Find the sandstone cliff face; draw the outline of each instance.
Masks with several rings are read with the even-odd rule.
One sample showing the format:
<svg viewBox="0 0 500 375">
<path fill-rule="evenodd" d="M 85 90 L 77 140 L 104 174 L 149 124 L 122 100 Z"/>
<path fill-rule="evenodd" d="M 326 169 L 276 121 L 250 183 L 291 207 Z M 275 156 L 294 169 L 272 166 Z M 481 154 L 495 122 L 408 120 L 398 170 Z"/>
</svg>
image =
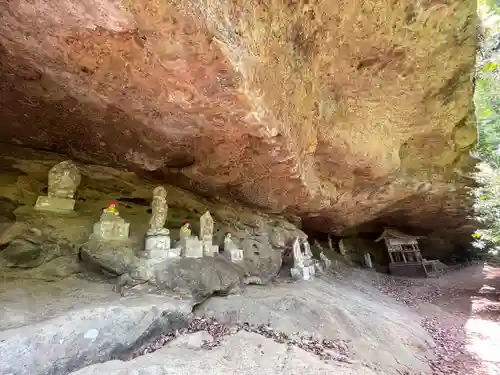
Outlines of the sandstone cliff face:
<svg viewBox="0 0 500 375">
<path fill-rule="evenodd" d="M 41 0 L 37 2 L 0 0 L 0 102 L 1 140 L 11 143 L 65 153 L 77 160 L 141 171 L 205 194 L 225 196 L 264 208 L 301 215 L 307 228 L 339 234 L 394 224 L 422 232 L 449 235 L 459 242 L 468 241 L 466 182 L 461 176 L 472 166 L 467 153 L 477 139 L 472 113 L 472 72 L 474 64 L 476 19 L 474 3 L 457 0 L 435 1 L 274 1 L 184 0 L 180 1 L 110 0 Z"/>
</svg>

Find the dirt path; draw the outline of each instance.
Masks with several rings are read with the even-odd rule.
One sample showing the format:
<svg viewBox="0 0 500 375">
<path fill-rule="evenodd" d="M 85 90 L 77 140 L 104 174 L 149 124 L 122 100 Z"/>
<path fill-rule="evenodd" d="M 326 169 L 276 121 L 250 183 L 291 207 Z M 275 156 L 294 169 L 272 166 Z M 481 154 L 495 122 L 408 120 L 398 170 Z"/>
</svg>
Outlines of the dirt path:
<svg viewBox="0 0 500 375">
<path fill-rule="evenodd" d="M 485 264 L 481 264 L 449 272 L 438 279 L 420 280 L 388 277 L 380 275 L 373 275 L 373 284 L 383 292 L 414 308 L 423 318 L 422 324 L 431 334 L 437 343 L 436 350 L 437 358 L 433 363 L 434 375 L 444 374 L 467 375 L 500 375 L 500 269 Z"/>
</svg>

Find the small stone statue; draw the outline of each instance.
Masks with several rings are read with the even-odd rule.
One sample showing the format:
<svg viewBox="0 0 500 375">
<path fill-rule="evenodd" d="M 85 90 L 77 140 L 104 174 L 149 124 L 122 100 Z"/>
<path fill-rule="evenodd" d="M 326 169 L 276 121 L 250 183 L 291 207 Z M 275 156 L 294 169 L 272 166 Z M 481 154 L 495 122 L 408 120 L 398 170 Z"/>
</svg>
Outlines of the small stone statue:
<svg viewBox="0 0 500 375">
<path fill-rule="evenodd" d="M 230 232 L 226 232 L 225 234 L 224 241 L 224 250 L 227 251 L 233 250 L 237 248 L 232 239 L 232 235 Z"/>
<path fill-rule="evenodd" d="M 34 209 L 39 210 L 57 212 L 70 212 L 74 210 L 75 202 L 74 197 L 77 189 L 81 181 L 81 176 L 77 168 L 72 161 L 67 160 L 53 166 L 48 173 L 48 196 L 39 196 L 37 200 Z"/>
<path fill-rule="evenodd" d="M 304 249 L 304 258 L 309 260 L 313 258 L 313 256 L 309 242 L 306 240 L 302 240 L 302 245 Z"/>
<path fill-rule="evenodd" d="M 48 196 L 52 197 L 56 197 L 69 199 L 73 199 L 77 189 L 81 181 L 81 176 L 78 169 L 71 160 L 66 160 L 52 167 L 49 172 L 48 177 Z"/>
<path fill-rule="evenodd" d="M 184 239 L 191 237 L 192 234 L 191 227 L 190 223 L 188 221 L 184 221 L 182 227 L 181 225 L 179 236 L 182 243 L 183 238 Z"/>
<path fill-rule="evenodd" d="M 149 262 L 154 263 L 162 261 L 169 258 L 175 258 L 180 257 L 180 248 L 171 249 L 171 241 L 168 229 L 164 227 L 167 218 L 168 206 L 166 200 L 167 192 L 163 186 L 158 186 L 153 191 L 152 212 L 152 216 L 149 223 L 150 227 L 146 235 L 145 246 L 145 252 Z"/>
<path fill-rule="evenodd" d="M 169 233 L 168 229 L 164 228 L 166 222 L 168 210 L 168 206 L 166 200 L 167 192 L 163 186 L 157 186 L 153 191 L 152 212 L 152 216 L 150 220 L 150 228 L 147 235 L 162 234 L 168 235 Z"/>
<path fill-rule="evenodd" d="M 302 252 L 298 236 L 294 242 L 292 246 L 292 250 L 294 263 L 294 268 L 300 268 L 304 267 L 304 261 Z"/>
<path fill-rule="evenodd" d="M 213 219 L 208 210 L 200 217 L 200 235 L 203 246 L 203 251 L 205 256 L 214 256 L 219 253 L 219 249 L 217 245 L 213 245 L 213 241 L 214 223 Z"/>
<path fill-rule="evenodd" d="M 99 222 L 95 223 L 93 227 L 93 236 L 99 240 L 103 241 L 110 240 L 126 240 L 129 236 L 130 223 L 127 223 L 124 219 L 120 217 L 117 207 L 117 203 L 112 200 L 102 212 Z"/>
<path fill-rule="evenodd" d="M 301 244 L 299 239 L 297 236 L 292 246 L 292 249 L 294 264 L 290 271 L 291 272 L 291 276 L 295 279 L 309 280 L 311 276 L 315 274 L 315 267 L 307 253 L 307 249 L 303 252 L 301 248 Z"/>
<path fill-rule="evenodd" d="M 119 216 L 119 213 L 117 207 L 117 203 L 113 201 L 111 203 L 110 201 L 105 209 L 103 209 L 103 215 L 108 215 Z"/>
<path fill-rule="evenodd" d="M 197 236 L 192 236 L 191 226 L 188 221 L 184 221 L 179 234 L 180 239 L 177 247 L 183 256 L 187 258 L 199 258 L 203 257 L 204 252 L 202 243 Z"/>
<path fill-rule="evenodd" d="M 211 216 L 209 211 L 207 211 L 201 216 L 200 221 L 200 236 L 202 241 L 208 241 L 212 242 L 213 240 L 214 222 L 212 216 Z"/>
</svg>

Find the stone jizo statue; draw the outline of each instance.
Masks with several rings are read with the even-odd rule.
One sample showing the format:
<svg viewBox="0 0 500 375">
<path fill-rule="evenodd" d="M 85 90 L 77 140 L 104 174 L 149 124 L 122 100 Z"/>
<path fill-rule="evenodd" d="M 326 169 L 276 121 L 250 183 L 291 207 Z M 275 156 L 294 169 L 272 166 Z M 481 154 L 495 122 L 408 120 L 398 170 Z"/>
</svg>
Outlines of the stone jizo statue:
<svg viewBox="0 0 500 375">
<path fill-rule="evenodd" d="M 298 236 L 294 242 L 292 248 L 293 257 L 294 263 L 294 268 L 300 268 L 304 267 L 304 259 L 301 248 Z"/>
<path fill-rule="evenodd" d="M 181 225 L 179 236 L 181 241 L 186 238 L 188 238 L 192 236 L 191 226 L 189 222 L 188 221 L 184 221 L 182 227 Z"/>
<path fill-rule="evenodd" d="M 105 209 L 103 209 L 103 215 L 108 215 L 119 216 L 119 214 L 116 202 L 112 201 L 111 203 L 110 201 Z"/>
<path fill-rule="evenodd" d="M 309 242 L 306 240 L 302 240 L 302 244 L 304 249 L 304 258 L 307 259 L 312 259 L 313 257 L 313 256 Z"/>
<path fill-rule="evenodd" d="M 229 232 L 228 231 L 225 235 L 224 240 L 224 251 L 229 251 L 237 249 L 237 247 L 234 243 L 232 238 L 232 234 Z"/>
<path fill-rule="evenodd" d="M 203 251 L 205 256 L 214 256 L 218 254 L 219 250 L 218 245 L 214 245 L 213 243 L 214 221 L 208 210 L 200 217 L 200 235 L 203 247 Z"/>
<path fill-rule="evenodd" d="M 150 220 L 150 228 L 147 235 L 158 234 L 168 234 L 169 230 L 164 227 L 167 219 L 168 207 L 166 199 L 167 193 L 163 186 L 157 186 L 153 191 L 152 212 L 152 216 Z"/>
<path fill-rule="evenodd" d="M 200 221 L 200 237 L 202 241 L 210 241 L 212 244 L 214 227 L 214 222 L 212 216 L 211 216 L 209 211 L 207 211 L 201 216 Z"/>
<path fill-rule="evenodd" d="M 129 236 L 130 223 L 127 223 L 119 214 L 116 202 L 112 201 L 107 206 L 102 212 L 99 222 L 95 223 L 93 227 L 93 236 L 99 240 L 126 240 Z"/>
</svg>

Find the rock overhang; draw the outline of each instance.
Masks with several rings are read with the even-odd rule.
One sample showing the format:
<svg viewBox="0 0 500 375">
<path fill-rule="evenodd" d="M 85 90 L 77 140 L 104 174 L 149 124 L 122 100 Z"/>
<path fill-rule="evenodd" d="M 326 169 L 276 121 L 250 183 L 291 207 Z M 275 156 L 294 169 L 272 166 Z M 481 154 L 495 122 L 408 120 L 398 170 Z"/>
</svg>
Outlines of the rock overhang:
<svg viewBox="0 0 500 375">
<path fill-rule="evenodd" d="M 451 0 L 443 3 L 402 1 L 355 4 L 346 0 L 331 4 L 326 1 L 283 3 L 264 3 L 192 1 L 88 0 L 77 5 L 64 0 L 45 0 L 34 4 L 4 1 L 0 35 L 1 56 L 0 133 L 4 142 L 61 152 L 81 161 L 142 171 L 206 194 L 223 195 L 266 209 L 300 215 L 306 226 L 325 232 L 345 233 L 369 223 L 402 225 L 426 232 L 467 227 L 470 206 L 465 180 L 461 176 L 472 168 L 468 153 L 476 138 L 472 106 L 476 19 L 474 3 Z"/>
</svg>

